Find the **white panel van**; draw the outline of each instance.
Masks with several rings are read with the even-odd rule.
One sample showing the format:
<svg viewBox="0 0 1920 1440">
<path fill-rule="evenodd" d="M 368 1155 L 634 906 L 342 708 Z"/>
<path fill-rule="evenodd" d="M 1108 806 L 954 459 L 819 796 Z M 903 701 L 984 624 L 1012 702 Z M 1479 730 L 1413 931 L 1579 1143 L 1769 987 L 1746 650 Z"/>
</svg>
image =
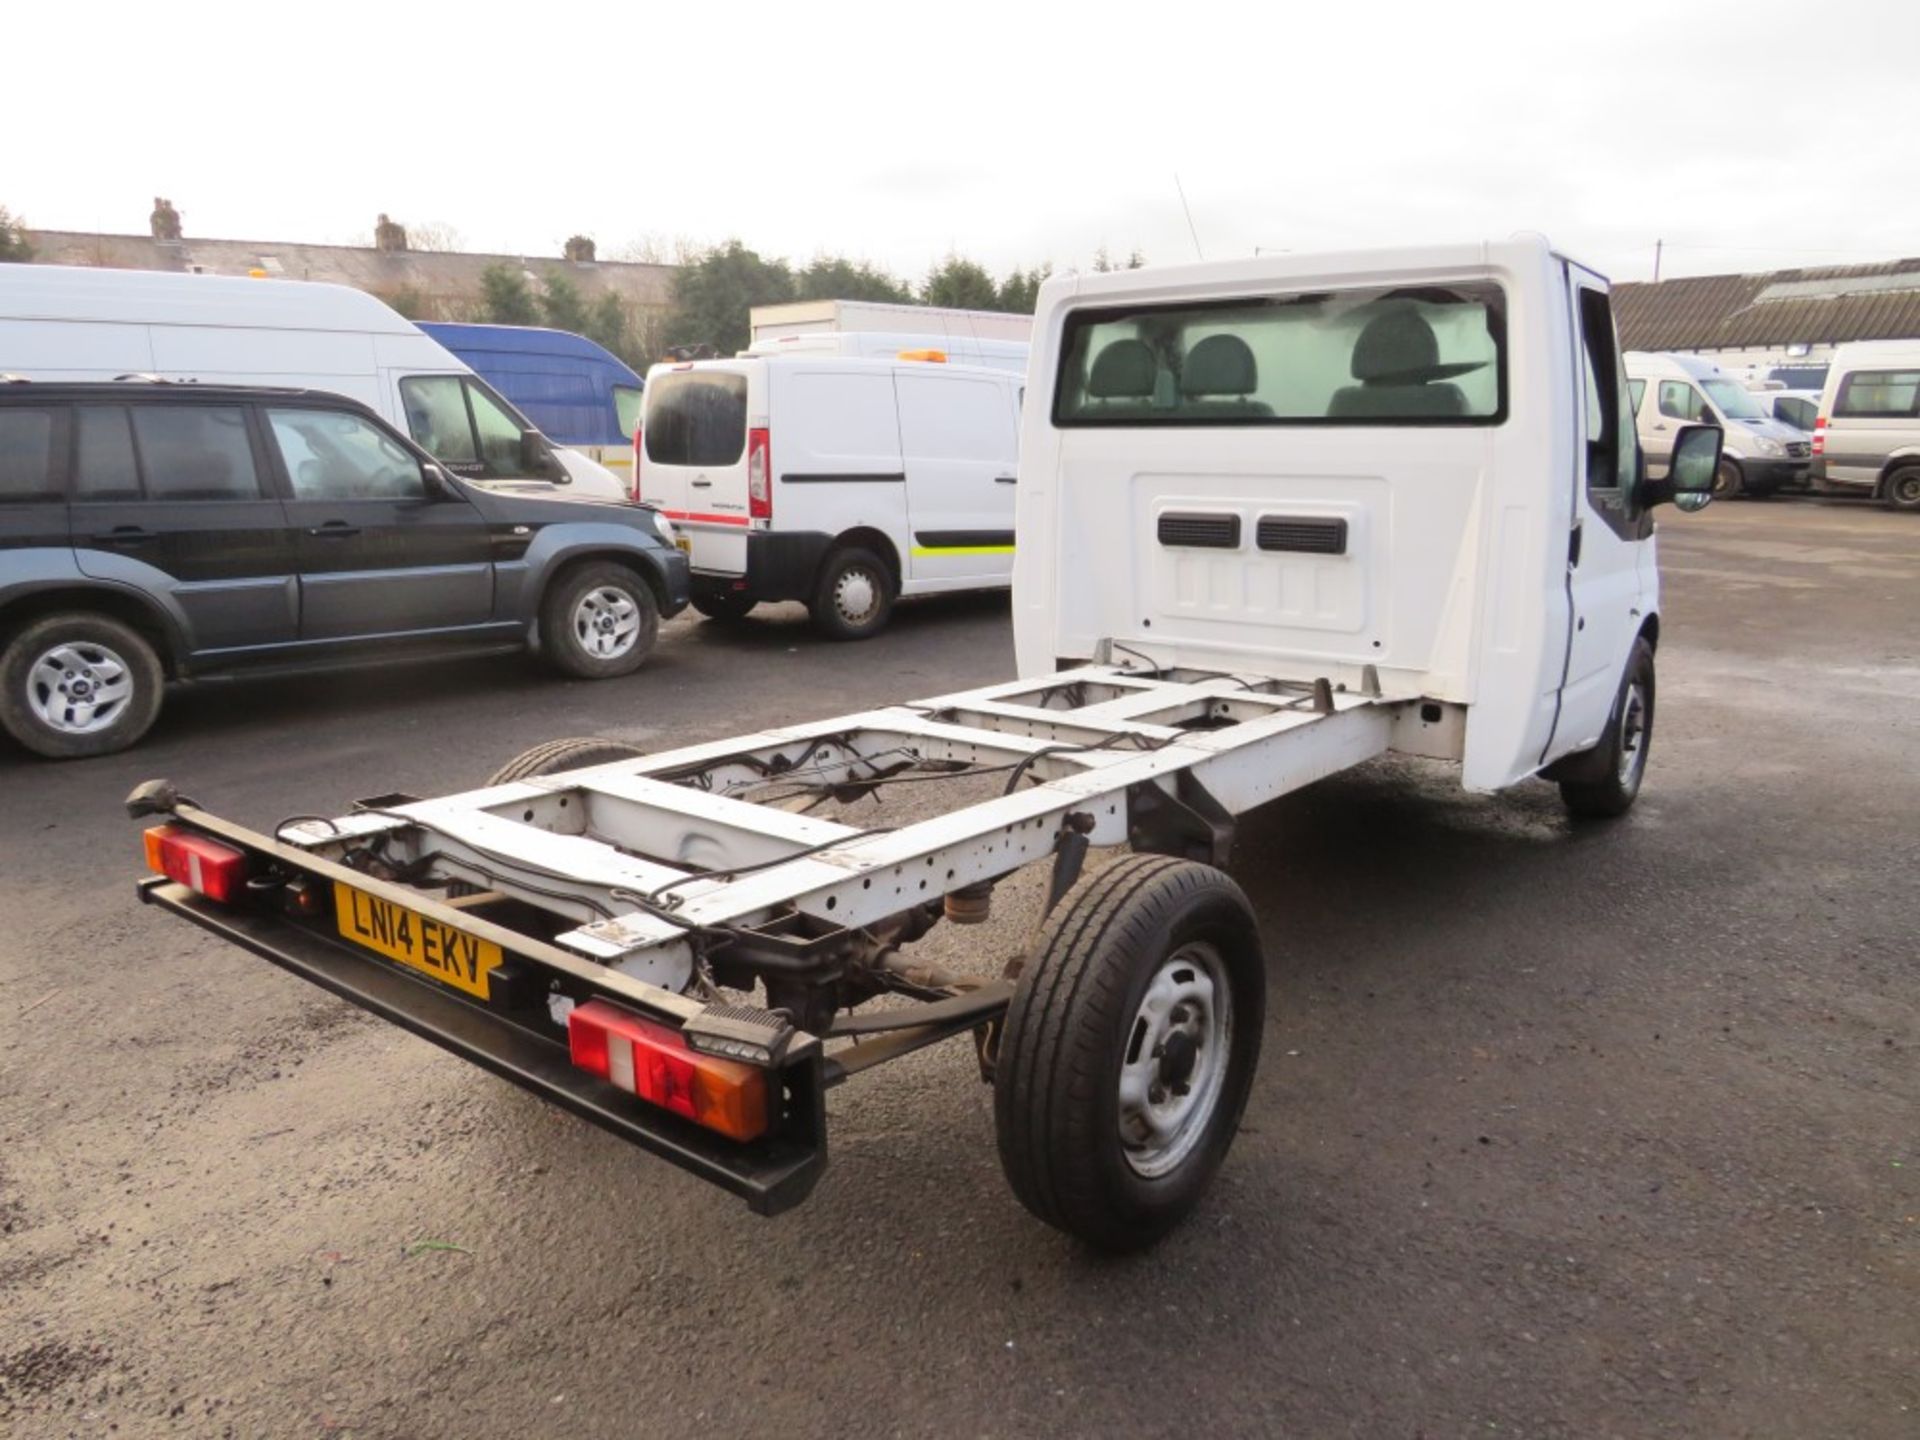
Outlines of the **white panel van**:
<svg viewBox="0 0 1920 1440">
<path fill-rule="evenodd" d="M 1837 348 L 1821 398 L 1813 442 L 1815 486 L 1830 493 L 1872 495 L 1897 510 L 1920 511 L 1920 341 L 1851 343 Z"/>
<path fill-rule="evenodd" d="M 1763 495 L 1805 483 L 1811 463 L 1811 443 L 1806 434 L 1774 417 L 1762 400 L 1709 360 L 1690 354 L 1629 352 L 1624 356 L 1639 438 L 1651 476 L 1665 475 L 1675 436 L 1683 425 L 1704 423 L 1723 429 L 1723 449 L 1713 493 L 1722 500 L 1744 494 Z"/>
<path fill-rule="evenodd" d="M 570 486 L 569 496 L 600 500 L 625 499 L 627 485 L 583 455 L 553 445 L 517 410 L 459 359 L 380 300 L 352 287 L 315 282 L 46 265 L 0 264 L 0 372 L 37 380 L 96 381 L 143 375 L 167 381 L 318 389 L 357 399 L 406 432 L 461 478 L 499 488 Z"/>
<path fill-rule="evenodd" d="M 844 639 L 866 638 L 885 626 L 896 596 L 1009 585 L 1013 552 L 1018 419 L 1023 377 L 1009 371 L 930 360 L 802 353 L 656 365 L 649 371 L 634 458 L 635 497 L 662 508 L 678 527 L 693 564 L 694 606 L 713 619 L 739 619 L 761 601 L 801 600 L 825 634 Z"/>
</svg>

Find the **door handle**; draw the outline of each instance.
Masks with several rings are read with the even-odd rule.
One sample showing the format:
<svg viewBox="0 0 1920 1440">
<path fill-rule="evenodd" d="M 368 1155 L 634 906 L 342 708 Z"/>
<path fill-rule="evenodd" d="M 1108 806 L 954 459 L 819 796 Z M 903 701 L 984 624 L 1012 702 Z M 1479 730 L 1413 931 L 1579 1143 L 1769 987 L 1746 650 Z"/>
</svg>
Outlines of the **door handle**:
<svg viewBox="0 0 1920 1440">
<path fill-rule="evenodd" d="M 157 538 L 155 533 L 142 527 L 129 525 L 115 527 L 110 531 L 92 536 L 94 542 L 112 545 L 135 545 L 142 544 Z"/>
<path fill-rule="evenodd" d="M 1568 564 L 1570 569 L 1577 568 L 1580 562 L 1582 550 L 1583 522 L 1577 520 L 1571 530 L 1569 545 Z"/>
<path fill-rule="evenodd" d="M 308 528 L 308 535 L 318 538 L 345 538 L 357 535 L 361 532 L 361 527 L 337 520 L 327 522 L 320 526 Z"/>
<path fill-rule="evenodd" d="M 1669 428 L 1662 423 L 1658 423 L 1652 427 L 1655 431 L 1664 432 Z"/>
<path fill-rule="evenodd" d="M 696 479 L 690 482 L 692 488 L 711 488 L 712 482 L 707 479 Z"/>
<path fill-rule="evenodd" d="M 1017 476 L 1011 475 L 995 476 L 995 483 L 1012 485 L 1017 483 Z"/>
</svg>

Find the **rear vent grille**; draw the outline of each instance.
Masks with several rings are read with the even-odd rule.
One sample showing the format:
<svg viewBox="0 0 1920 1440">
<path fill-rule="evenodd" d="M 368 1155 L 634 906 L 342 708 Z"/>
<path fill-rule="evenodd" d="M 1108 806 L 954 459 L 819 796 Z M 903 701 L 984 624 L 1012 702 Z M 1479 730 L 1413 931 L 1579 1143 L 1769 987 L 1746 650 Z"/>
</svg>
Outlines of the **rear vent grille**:
<svg viewBox="0 0 1920 1440">
<path fill-rule="evenodd" d="M 1157 532 L 1159 542 L 1164 546 L 1234 549 L 1240 546 L 1240 517 L 1236 515 L 1209 515 L 1164 513 L 1158 517 Z"/>
<path fill-rule="evenodd" d="M 1257 543 L 1260 550 L 1335 555 L 1345 554 L 1347 544 L 1347 521 L 1341 518 L 1265 517 L 1259 520 L 1257 528 Z"/>
</svg>

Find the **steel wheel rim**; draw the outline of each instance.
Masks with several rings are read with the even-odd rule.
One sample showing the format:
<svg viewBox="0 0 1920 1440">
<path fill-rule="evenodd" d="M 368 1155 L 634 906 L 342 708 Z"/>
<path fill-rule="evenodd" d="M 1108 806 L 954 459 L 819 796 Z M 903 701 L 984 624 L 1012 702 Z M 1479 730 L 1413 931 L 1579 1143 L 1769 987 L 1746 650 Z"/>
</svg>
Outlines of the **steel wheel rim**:
<svg viewBox="0 0 1920 1440">
<path fill-rule="evenodd" d="M 1154 973 L 1130 1027 L 1119 1077 L 1119 1127 L 1124 1157 L 1132 1171 L 1145 1178 L 1158 1178 L 1175 1170 L 1192 1155 L 1206 1133 L 1225 1089 L 1232 1039 L 1232 996 L 1223 957 L 1213 945 L 1197 940 L 1178 948 Z"/>
<path fill-rule="evenodd" d="M 1630 788 L 1635 786 L 1644 767 L 1650 727 L 1650 718 L 1643 686 L 1637 680 L 1630 683 L 1622 706 L 1618 753 L 1618 777 L 1623 786 Z"/>
<path fill-rule="evenodd" d="M 38 657 L 26 671 L 27 704 L 39 721 L 55 732 L 74 735 L 95 734 L 113 725 L 125 714 L 134 696 L 134 679 L 126 660 L 110 647 L 93 641 L 74 641 L 56 645 Z"/>
<path fill-rule="evenodd" d="M 867 622 L 878 608 L 881 593 L 878 578 L 863 566 L 853 566 L 843 571 L 835 581 L 833 596 L 835 610 L 848 624 L 857 625 Z"/>
<path fill-rule="evenodd" d="M 1892 488 L 1896 503 L 1907 505 L 1920 504 L 1920 474 L 1909 473 L 1895 478 Z"/>
<path fill-rule="evenodd" d="M 632 650 L 638 641 L 641 621 L 640 608 L 631 595 L 614 586 L 602 586 L 589 591 L 577 602 L 573 617 L 573 629 L 579 644 L 588 655 L 601 660 L 617 659 Z"/>
</svg>

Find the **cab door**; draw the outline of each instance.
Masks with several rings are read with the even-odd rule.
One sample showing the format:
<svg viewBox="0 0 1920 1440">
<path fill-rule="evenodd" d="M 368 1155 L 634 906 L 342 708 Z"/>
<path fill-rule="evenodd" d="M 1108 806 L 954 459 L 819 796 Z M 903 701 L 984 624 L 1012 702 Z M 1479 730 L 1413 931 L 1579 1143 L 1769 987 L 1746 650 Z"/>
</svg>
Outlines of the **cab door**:
<svg viewBox="0 0 1920 1440">
<path fill-rule="evenodd" d="M 920 583 L 1006 583 L 1010 578 L 1014 550 L 1013 499 L 1017 469 L 1016 418 L 1008 384 L 998 378 L 953 372 L 928 374 L 900 368 L 895 375 L 912 544 L 908 569 L 911 579 Z"/>
<path fill-rule="evenodd" d="M 1569 264 L 1568 273 L 1573 332 L 1578 344 L 1582 395 L 1575 463 L 1573 517 L 1567 551 L 1567 598 L 1570 609 L 1569 641 L 1556 721 L 1542 761 L 1596 745 L 1608 721 L 1629 654 L 1646 615 L 1650 578 L 1643 575 L 1643 559 L 1653 531 L 1636 495 L 1640 462 L 1628 381 L 1621 360 L 1607 288 L 1599 278 Z"/>
</svg>

